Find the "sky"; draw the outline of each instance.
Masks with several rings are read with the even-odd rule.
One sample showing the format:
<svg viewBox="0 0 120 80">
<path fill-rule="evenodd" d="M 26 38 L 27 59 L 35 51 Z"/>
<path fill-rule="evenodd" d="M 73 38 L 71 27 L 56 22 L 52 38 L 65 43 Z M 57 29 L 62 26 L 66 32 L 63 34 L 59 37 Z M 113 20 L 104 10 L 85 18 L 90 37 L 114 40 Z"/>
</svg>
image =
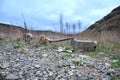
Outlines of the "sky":
<svg viewBox="0 0 120 80">
<path fill-rule="evenodd" d="M 77 23 L 79 20 L 81 23 L 81 31 L 85 30 L 86 29 L 92 24 L 101 19 L 106 15 L 112 11 L 110 10 L 112 10 L 120 5 L 120 0 L 0 0 L 0 23 L 4 23 L 11 24 L 19 26 L 24 26 L 24 21 L 23 17 L 24 16 L 28 29 L 39 30 L 48 30 L 59 31 L 60 29 L 60 16 L 62 13 L 63 17 L 63 21 L 64 25 L 66 22 L 73 23 Z M 22 15 L 23 13 L 23 16 Z"/>
</svg>

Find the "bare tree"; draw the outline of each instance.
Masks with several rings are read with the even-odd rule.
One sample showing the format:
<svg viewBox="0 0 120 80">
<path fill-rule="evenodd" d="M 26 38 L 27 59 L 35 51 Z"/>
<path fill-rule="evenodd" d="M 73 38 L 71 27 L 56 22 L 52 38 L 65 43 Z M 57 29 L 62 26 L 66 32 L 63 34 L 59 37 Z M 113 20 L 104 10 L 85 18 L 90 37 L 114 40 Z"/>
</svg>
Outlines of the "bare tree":
<svg viewBox="0 0 120 80">
<path fill-rule="evenodd" d="M 25 30 L 24 33 L 27 33 L 27 26 L 24 15 L 22 13 L 22 15 L 24 22 L 24 26 Z"/>
<path fill-rule="evenodd" d="M 79 32 L 81 32 L 81 22 L 79 20 L 78 24 Z"/>
<path fill-rule="evenodd" d="M 72 25 L 73 29 L 73 34 L 75 34 L 76 25 L 74 24 Z"/>
<path fill-rule="evenodd" d="M 68 35 L 69 29 L 69 23 L 67 21 L 65 25 L 66 25 L 66 32 Z"/>
<path fill-rule="evenodd" d="M 23 13 L 22 15 L 24 22 L 24 29 L 25 27 L 24 33 L 25 33 L 29 32 L 27 30 L 27 26 Z M 27 41 L 27 37 L 25 35 L 25 41 Z"/>
<path fill-rule="evenodd" d="M 63 15 L 61 13 L 60 18 L 60 32 L 63 33 Z"/>
</svg>

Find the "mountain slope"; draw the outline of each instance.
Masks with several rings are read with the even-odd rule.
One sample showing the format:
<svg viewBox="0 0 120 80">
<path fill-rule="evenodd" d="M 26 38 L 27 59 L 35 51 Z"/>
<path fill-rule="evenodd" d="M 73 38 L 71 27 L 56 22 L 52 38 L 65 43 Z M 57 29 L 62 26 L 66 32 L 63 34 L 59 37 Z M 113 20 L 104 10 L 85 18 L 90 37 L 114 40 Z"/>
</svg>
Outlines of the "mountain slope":
<svg viewBox="0 0 120 80">
<path fill-rule="evenodd" d="M 114 42 L 119 42 L 120 40 L 120 6 L 118 7 L 113 10 L 107 15 L 102 19 L 98 21 L 94 24 L 90 26 L 87 30 L 83 31 L 81 34 L 77 34 L 77 38 L 81 39 L 96 40 L 102 42 L 107 42 L 105 41 Z"/>
</svg>

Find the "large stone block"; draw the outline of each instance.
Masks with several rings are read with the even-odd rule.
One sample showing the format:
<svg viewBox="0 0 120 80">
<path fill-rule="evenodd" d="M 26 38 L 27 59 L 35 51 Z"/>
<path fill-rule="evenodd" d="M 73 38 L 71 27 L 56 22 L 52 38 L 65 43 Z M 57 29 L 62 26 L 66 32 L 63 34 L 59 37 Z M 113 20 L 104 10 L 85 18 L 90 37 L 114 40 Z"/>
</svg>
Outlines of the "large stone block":
<svg viewBox="0 0 120 80">
<path fill-rule="evenodd" d="M 71 42 L 71 44 L 74 50 L 87 51 L 94 51 L 95 50 L 97 45 L 97 41 L 92 41 L 84 40 L 80 40 L 72 39 Z"/>
</svg>

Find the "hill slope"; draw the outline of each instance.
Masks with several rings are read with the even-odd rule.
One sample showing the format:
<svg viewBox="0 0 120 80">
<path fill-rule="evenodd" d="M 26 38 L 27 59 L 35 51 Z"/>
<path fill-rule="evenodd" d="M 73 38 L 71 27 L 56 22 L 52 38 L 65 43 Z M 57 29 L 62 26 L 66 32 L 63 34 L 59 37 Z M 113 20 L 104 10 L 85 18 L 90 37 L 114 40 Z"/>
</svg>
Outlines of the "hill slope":
<svg viewBox="0 0 120 80">
<path fill-rule="evenodd" d="M 13 40 L 19 37 L 23 36 L 23 34 L 25 31 L 25 29 L 19 26 L 12 25 L 8 24 L 0 23 L 0 37 L 3 37 L 13 39 Z M 31 33 L 35 36 L 33 37 L 37 37 L 41 35 L 45 35 L 47 37 L 51 39 L 59 39 L 68 37 L 68 35 L 62 33 L 50 31 L 46 31 L 42 30 L 44 31 L 40 30 L 29 30 L 27 31 Z"/>
<path fill-rule="evenodd" d="M 77 34 L 77 38 L 82 39 L 95 40 L 103 42 L 109 41 L 110 42 L 119 42 L 120 40 L 120 6 L 118 7 L 113 10 L 107 15 L 102 19 L 98 21 L 92 25 L 86 30 L 81 33 L 82 34 Z"/>
<path fill-rule="evenodd" d="M 0 37 L 11 38 L 15 38 L 21 36 L 22 36 L 23 32 L 24 32 L 24 28 L 17 26 L 8 24 L 0 23 Z"/>
</svg>

